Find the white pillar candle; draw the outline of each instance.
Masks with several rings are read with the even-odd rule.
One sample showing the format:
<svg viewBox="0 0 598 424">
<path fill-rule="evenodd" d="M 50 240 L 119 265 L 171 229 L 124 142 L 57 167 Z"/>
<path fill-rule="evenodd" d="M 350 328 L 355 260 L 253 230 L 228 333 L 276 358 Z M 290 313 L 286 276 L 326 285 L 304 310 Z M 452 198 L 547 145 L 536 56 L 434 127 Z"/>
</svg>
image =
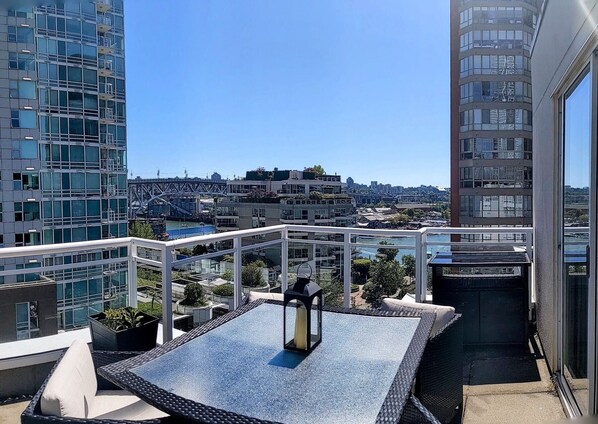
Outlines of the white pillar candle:
<svg viewBox="0 0 598 424">
<path fill-rule="evenodd" d="M 301 349 L 307 349 L 307 311 L 305 307 L 300 303 L 299 306 L 296 310 L 295 332 L 294 336 L 294 340 L 296 348 Z"/>
</svg>

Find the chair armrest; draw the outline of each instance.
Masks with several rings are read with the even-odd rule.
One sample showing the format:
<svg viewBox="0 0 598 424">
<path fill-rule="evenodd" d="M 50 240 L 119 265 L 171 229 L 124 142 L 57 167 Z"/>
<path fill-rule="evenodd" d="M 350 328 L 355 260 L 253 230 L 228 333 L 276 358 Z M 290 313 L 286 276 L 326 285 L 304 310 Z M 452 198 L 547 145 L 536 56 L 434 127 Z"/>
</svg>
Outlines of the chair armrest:
<svg viewBox="0 0 598 424">
<path fill-rule="evenodd" d="M 99 375 L 97 372 L 98 368 L 136 356 L 144 352 L 130 352 L 108 351 L 95 351 L 91 353 L 96 373 L 98 390 L 120 390 L 121 388 L 115 385 Z"/>
</svg>

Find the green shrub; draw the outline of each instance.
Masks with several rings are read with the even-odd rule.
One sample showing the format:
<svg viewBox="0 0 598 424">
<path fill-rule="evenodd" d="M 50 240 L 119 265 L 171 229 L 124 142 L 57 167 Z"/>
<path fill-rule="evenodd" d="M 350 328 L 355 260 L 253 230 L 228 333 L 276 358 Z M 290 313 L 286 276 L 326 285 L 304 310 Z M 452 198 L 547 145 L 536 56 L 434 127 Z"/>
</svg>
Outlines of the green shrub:
<svg viewBox="0 0 598 424">
<path fill-rule="evenodd" d="M 185 297 L 184 304 L 190 306 L 205 306 L 207 303 L 204 296 L 204 290 L 202 286 L 196 282 L 189 283 L 185 286 L 184 293 Z"/>
<path fill-rule="evenodd" d="M 234 286 L 231 284 L 221 284 L 223 285 L 219 285 L 212 288 L 212 292 L 214 295 L 223 296 L 233 296 L 234 294 Z"/>
<path fill-rule="evenodd" d="M 116 331 L 140 326 L 143 318 L 142 312 L 135 308 L 129 307 L 123 307 L 125 308 L 109 309 L 104 311 L 105 318 L 100 321 L 108 327 Z"/>
<path fill-rule="evenodd" d="M 254 263 L 243 267 L 242 268 L 242 285 L 249 287 L 261 287 L 265 286 L 265 281 L 262 272 L 262 268 Z"/>
</svg>

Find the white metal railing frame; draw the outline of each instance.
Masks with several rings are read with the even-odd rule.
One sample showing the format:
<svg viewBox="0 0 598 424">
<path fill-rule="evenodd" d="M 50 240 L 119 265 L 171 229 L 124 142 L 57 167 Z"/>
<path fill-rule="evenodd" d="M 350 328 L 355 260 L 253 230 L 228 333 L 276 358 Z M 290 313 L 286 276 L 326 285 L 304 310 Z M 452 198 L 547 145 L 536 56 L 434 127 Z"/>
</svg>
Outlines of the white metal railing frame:
<svg viewBox="0 0 598 424">
<path fill-rule="evenodd" d="M 428 264 L 427 249 L 431 246 L 478 245 L 482 242 L 450 241 L 446 242 L 430 241 L 429 236 L 435 234 L 460 235 L 495 234 L 519 234 L 525 236 L 524 240 L 483 242 L 484 246 L 513 246 L 525 249 L 533 263 L 533 227 L 473 228 L 430 227 L 417 230 L 394 230 L 294 225 L 277 225 L 268 227 L 198 236 L 168 241 L 159 241 L 130 237 L 91 241 L 0 249 L 0 260 L 12 258 L 40 258 L 46 255 L 69 254 L 127 247 L 128 257 L 51 266 L 43 266 L 31 269 L 0 270 L 0 277 L 30 272 L 39 273 L 111 263 L 127 263 L 128 275 L 128 297 L 130 306 L 137 306 L 137 266 L 145 265 L 161 272 L 162 282 L 163 340 L 172 340 L 173 331 L 172 306 L 172 276 L 173 268 L 200 260 L 232 254 L 234 258 L 233 282 L 234 286 L 234 308 L 240 307 L 242 300 L 241 274 L 242 270 L 242 256 L 244 252 L 276 246 L 281 246 L 281 288 L 284 292 L 288 286 L 289 260 L 289 246 L 294 243 L 343 247 L 343 277 L 344 307 L 350 307 L 351 269 L 352 247 L 380 247 L 379 244 L 353 241 L 353 237 L 370 236 L 398 240 L 401 244 L 390 244 L 389 248 L 414 250 L 416 265 L 416 302 L 422 302 L 426 297 Z M 182 259 L 176 259 L 174 250 L 205 244 L 215 243 L 232 240 L 233 247 Z M 293 238 L 299 234 L 333 234 L 339 237 L 339 241 Z M 273 239 L 243 244 L 244 239 L 266 235 L 276 235 Z M 408 238 L 409 244 L 403 243 Z M 534 288 L 532 277 L 532 293 Z"/>
</svg>

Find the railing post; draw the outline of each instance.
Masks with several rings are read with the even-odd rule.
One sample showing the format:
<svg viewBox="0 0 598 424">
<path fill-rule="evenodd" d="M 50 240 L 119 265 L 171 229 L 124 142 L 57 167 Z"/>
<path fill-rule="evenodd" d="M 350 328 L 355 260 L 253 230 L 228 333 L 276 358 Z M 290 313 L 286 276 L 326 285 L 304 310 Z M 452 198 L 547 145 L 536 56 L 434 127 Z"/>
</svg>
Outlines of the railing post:
<svg viewBox="0 0 598 424">
<path fill-rule="evenodd" d="M 288 251 L 289 245 L 288 232 L 288 228 L 285 227 L 281 233 L 282 237 L 281 266 L 281 289 L 283 294 L 287 290 L 288 286 Z"/>
<path fill-rule="evenodd" d="M 344 235 L 343 256 L 343 306 L 346 308 L 351 308 L 351 247 L 350 243 L 351 239 L 351 233 L 347 231 Z"/>
<path fill-rule="evenodd" d="M 426 299 L 428 279 L 428 264 L 427 251 L 428 245 L 427 241 L 428 235 L 425 228 L 421 234 L 421 276 L 420 274 L 421 282 L 420 286 L 421 290 L 421 302 L 425 303 Z"/>
<path fill-rule="evenodd" d="M 162 247 L 162 320 L 163 344 L 173 339 L 173 325 L 172 302 L 172 265 L 173 259 L 171 249 L 167 246 Z"/>
<path fill-rule="evenodd" d="M 240 307 L 242 303 L 242 256 L 241 252 L 242 242 L 241 237 L 237 236 L 233 238 L 234 256 L 234 310 Z"/>
<path fill-rule="evenodd" d="M 425 229 L 417 232 L 415 238 L 416 244 L 415 242 L 416 278 L 416 303 L 425 302 L 427 283 L 427 248 L 426 243 L 427 237 L 426 237 Z"/>
<path fill-rule="evenodd" d="M 524 233 L 526 238 L 526 251 L 528 255 L 530 260 L 533 262 L 533 229 L 532 231 L 528 231 Z"/>
<path fill-rule="evenodd" d="M 136 261 L 137 255 L 137 247 L 135 241 L 132 240 L 129 244 L 128 249 L 129 254 L 128 257 L 128 290 L 129 306 L 136 308 L 137 306 L 137 265 Z"/>
</svg>

